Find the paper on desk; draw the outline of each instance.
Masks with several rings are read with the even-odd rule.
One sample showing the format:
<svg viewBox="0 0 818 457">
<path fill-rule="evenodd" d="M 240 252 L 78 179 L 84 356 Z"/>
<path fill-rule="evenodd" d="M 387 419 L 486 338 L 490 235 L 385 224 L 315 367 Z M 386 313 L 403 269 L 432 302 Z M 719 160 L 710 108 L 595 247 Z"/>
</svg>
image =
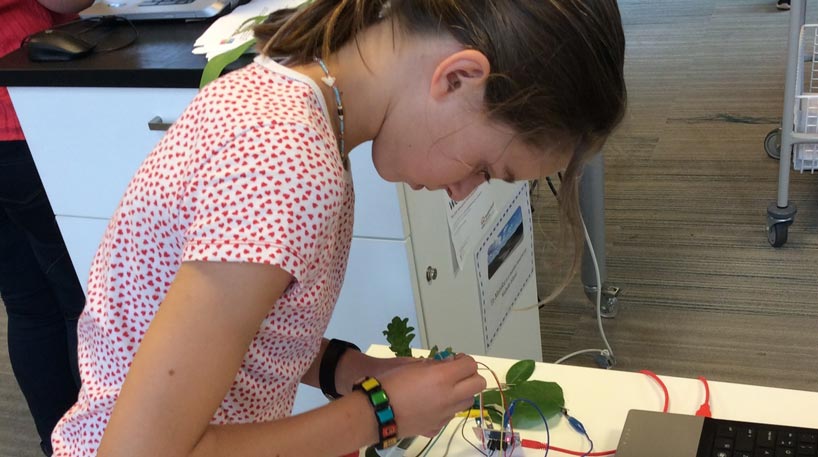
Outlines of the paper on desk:
<svg viewBox="0 0 818 457">
<path fill-rule="evenodd" d="M 253 0 L 248 3 L 237 8 L 228 14 L 219 18 L 194 42 L 193 54 L 204 54 L 208 60 L 218 55 L 236 48 L 250 41 L 253 37 L 252 31 L 253 19 L 259 16 L 266 16 L 279 9 L 295 7 L 305 2 L 303 0 Z"/>
</svg>

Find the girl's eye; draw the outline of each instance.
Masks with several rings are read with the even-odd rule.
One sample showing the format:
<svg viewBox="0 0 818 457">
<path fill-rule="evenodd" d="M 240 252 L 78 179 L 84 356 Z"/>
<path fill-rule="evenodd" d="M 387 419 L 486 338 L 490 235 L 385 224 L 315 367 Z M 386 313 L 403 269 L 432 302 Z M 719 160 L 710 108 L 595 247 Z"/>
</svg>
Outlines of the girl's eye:
<svg viewBox="0 0 818 457">
<path fill-rule="evenodd" d="M 486 182 L 489 182 L 491 178 L 491 177 L 488 171 L 486 170 L 482 170 L 481 169 L 480 174 L 485 178 Z"/>
</svg>

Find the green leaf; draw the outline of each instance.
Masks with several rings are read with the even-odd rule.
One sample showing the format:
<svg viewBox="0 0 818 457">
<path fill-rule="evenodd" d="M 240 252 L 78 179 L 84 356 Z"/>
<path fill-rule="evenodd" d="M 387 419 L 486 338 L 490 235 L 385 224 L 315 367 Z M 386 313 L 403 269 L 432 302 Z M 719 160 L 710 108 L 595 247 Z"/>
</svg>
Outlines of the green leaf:
<svg viewBox="0 0 818 457">
<path fill-rule="evenodd" d="M 215 56 L 207 62 L 203 71 L 199 88 L 201 89 L 211 82 L 219 77 L 226 66 L 235 61 L 251 47 L 255 44 L 256 40 L 252 38 L 250 41 L 234 49 Z"/>
<path fill-rule="evenodd" d="M 390 348 L 396 356 L 401 357 L 401 356 L 408 357 L 412 356 L 410 345 L 415 336 L 412 332 L 414 328 L 408 326 L 408 318 L 401 319 L 396 316 L 387 326 L 387 330 L 382 332 L 390 344 Z"/>
<path fill-rule="evenodd" d="M 535 362 L 532 360 L 521 360 L 510 367 L 506 375 L 506 384 L 516 385 L 525 381 L 528 380 L 535 370 Z"/>
<path fill-rule="evenodd" d="M 533 402 L 540 408 L 547 419 L 560 413 L 565 403 L 562 389 L 557 383 L 534 380 L 522 382 L 504 391 L 508 407 L 513 400 L 522 398 Z M 512 419 L 514 428 L 537 428 L 543 426 L 539 413 L 529 404 L 520 402 L 516 406 Z M 494 390 L 483 393 L 484 406 L 494 404 L 499 406 L 502 404 L 499 391 Z M 496 424 L 502 425 L 502 415 L 489 408 L 489 415 Z"/>
<path fill-rule="evenodd" d="M 236 48 L 215 56 L 207 62 L 203 71 L 199 88 L 201 89 L 208 84 L 219 77 L 226 66 L 235 61 L 256 43 L 255 37 Z M 248 32 L 255 26 L 262 23 L 269 16 L 265 15 L 251 17 L 246 20 L 235 29 L 234 35 L 244 32 Z"/>
</svg>

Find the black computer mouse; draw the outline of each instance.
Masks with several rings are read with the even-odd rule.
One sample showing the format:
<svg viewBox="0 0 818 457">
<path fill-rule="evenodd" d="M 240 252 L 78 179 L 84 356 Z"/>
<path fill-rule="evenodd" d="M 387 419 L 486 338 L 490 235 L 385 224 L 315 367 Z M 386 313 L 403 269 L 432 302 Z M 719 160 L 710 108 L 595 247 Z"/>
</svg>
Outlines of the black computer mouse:
<svg viewBox="0 0 818 457">
<path fill-rule="evenodd" d="M 79 58 L 87 55 L 94 49 L 95 45 L 67 32 L 55 29 L 50 29 L 29 36 L 26 41 L 30 60 L 35 61 L 67 61 Z"/>
</svg>

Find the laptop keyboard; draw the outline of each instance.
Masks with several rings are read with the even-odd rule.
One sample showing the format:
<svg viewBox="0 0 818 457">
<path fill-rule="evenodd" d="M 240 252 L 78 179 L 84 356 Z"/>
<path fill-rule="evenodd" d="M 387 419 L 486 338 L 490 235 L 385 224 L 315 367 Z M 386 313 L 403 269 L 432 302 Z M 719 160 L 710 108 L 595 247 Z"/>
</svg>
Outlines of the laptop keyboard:
<svg viewBox="0 0 818 457">
<path fill-rule="evenodd" d="M 754 423 L 731 421 L 719 419 L 706 418 L 704 425 L 697 457 L 818 457 L 818 429 L 810 429 Z"/>
</svg>

